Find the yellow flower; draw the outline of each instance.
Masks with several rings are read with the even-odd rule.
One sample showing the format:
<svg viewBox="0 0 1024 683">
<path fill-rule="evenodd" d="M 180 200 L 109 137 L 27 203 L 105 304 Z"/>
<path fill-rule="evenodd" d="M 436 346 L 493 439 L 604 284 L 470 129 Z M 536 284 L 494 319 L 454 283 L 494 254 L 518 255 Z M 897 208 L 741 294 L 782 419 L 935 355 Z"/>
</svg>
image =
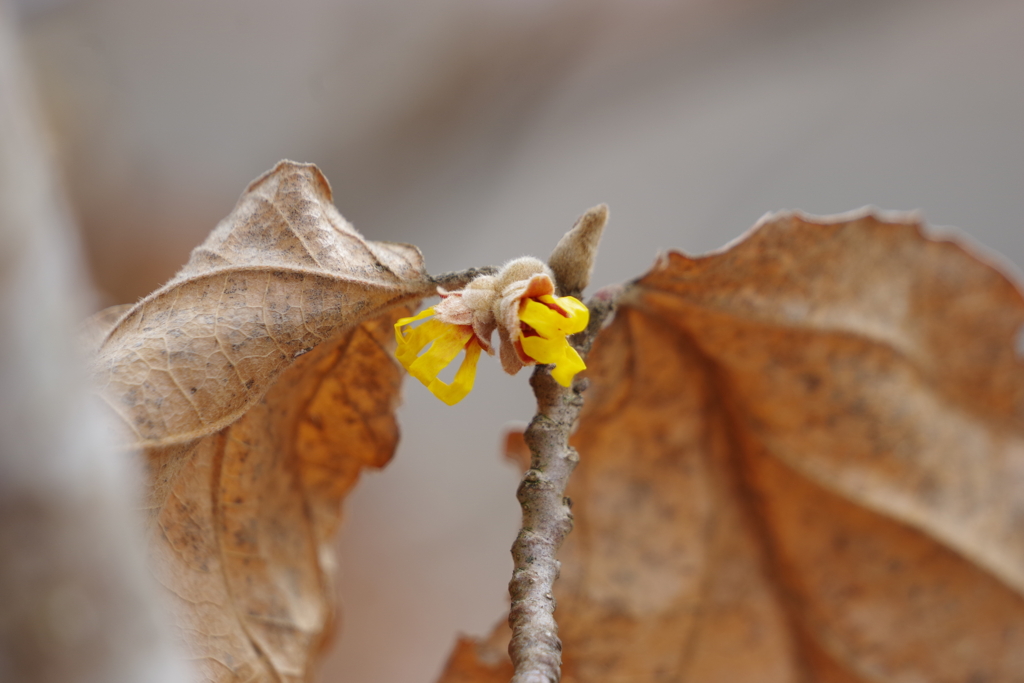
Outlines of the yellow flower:
<svg viewBox="0 0 1024 683">
<path fill-rule="evenodd" d="M 394 325 L 398 347 L 395 356 L 411 375 L 420 381 L 436 396 L 449 405 L 454 405 L 463 399 L 473 387 L 477 363 L 482 347 L 471 326 L 450 324 L 433 319 L 405 332 L 400 328 L 435 314 L 432 306 L 416 316 L 399 319 Z M 451 384 L 442 381 L 436 376 L 465 348 L 465 356 Z M 428 343 L 431 347 L 420 356 L 420 352 Z"/>
<path fill-rule="evenodd" d="M 585 305 L 573 297 L 555 297 L 550 294 L 522 299 L 518 315 L 522 328 L 518 342 L 524 354 L 537 363 L 554 365 L 551 375 L 562 386 L 569 387 L 575 375 L 586 367 L 576 350 L 569 345 L 566 337 L 584 330 L 589 322 L 589 312 Z"/>
<path fill-rule="evenodd" d="M 553 277 L 545 264 L 530 256 L 510 261 L 494 276 L 481 276 L 469 282 L 463 290 L 452 292 L 439 288 L 440 303 L 413 317 L 402 318 L 395 323 L 398 361 L 436 396 L 451 406 L 460 401 L 472 390 L 480 351 L 494 355 L 490 339 L 495 330 L 499 332 L 501 364 L 506 372 L 514 375 L 525 366 L 539 363 L 554 365 L 551 375 L 559 384 L 569 387 L 575 375 L 586 367 L 580 356 L 569 344 L 566 337 L 584 330 L 589 322 L 589 310 L 574 297 L 555 297 Z M 438 379 L 438 375 L 464 349 L 466 354 L 450 386 Z M 401 328 L 434 315 L 433 319 L 405 331 Z"/>
</svg>

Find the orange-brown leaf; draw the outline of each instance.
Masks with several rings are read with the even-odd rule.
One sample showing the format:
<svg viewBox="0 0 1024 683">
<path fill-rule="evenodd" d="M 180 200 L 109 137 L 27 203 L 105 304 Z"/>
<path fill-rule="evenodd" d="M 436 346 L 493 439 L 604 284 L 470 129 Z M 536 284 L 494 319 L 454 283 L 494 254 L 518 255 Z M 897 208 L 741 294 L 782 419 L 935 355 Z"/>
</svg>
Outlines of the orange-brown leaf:
<svg viewBox="0 0 1024 683">
<path fill-rule="evenodd" d="M 152 563 L 161 581 L 170 591 L 180 631 L 204 681 L 306 681 L 329 631 L 332 608 L 332 536 L 339 520 L 340 503 L 365 466 L 381 467 L 389 460 L 399 436 L 393 415 L 402 374 L 390 354 L 393 322 L 405 312 L 399 310 L 346 332 L 341 338 L 319 346 L 286 369 L 265 396 L 233 425 L 189 444 L 147 449 Z"/>
<path fill-rule="evenodd" d="M 1024 319 L 1024 299 L 1011 282 L 953 241 L 927 238 L 913 219 L 863 214 L 820 220 L 790 213 L 769 217 L 743 241 L 723 252 L 696 259 L 670 253 L 634 287 L 588 360 L 592 383 L 575 443 L 582 459 L 570 486 L 577 526 L 565 544 L 557 614 L 564 643 L 564 681 L 780 681 L 1021 681 L 1024 653 L 1024 367 L 1013 346 Z"/>
<path fill-rule="evenodd" d="M 96 315 L 82 334 L 84 341 L 102 336 L 96 363 L 103 398 L 123 420 L 141 451 L 147 474 L 145 498 L 153 570 L 168 592 L 179 636 L 202 681 L 213 683 L 309 681 L 317 654 L 329 634 L 332 617 L 332 537 L 339 520 L 341 502 L 364 466 L 381 467 L 391 458 L 399 436 L 394 416 L 402 373 L 392 357 L 393 323 L 432 288 L 415 247 L 365 241 L 332 206 L 329 187 L 315 166 L 284 162 L 249 186 L 234 211 L 192 255 L 190 262 L 170 283 L 128 310 Z"/>
</svg>

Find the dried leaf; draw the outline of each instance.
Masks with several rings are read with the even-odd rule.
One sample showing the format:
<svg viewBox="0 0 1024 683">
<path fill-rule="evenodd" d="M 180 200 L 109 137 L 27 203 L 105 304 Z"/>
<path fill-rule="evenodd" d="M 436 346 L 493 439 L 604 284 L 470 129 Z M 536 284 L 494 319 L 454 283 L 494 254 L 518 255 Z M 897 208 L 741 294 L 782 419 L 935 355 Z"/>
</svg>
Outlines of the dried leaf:
<svg viewBox="0 0 1024 683">
<path fill-rule="evenodd" d="M 88 317 L 78 328 L 77 341 L 77 347 L 85 353 L 90 354 L 95 354 L 120 318 L 133 309 L 134 304 L 120 304 L 105 308 Z"/>
<path fill-rule="evenodd" d="M 1011 282 L 952 241 L 927 238 L 913 219 L 862 214 L 819 221 L 794 213 L 769 217 L 743 241 L 720 253 L 694 259 L 671 253 L 637 283 L 588 359 L 592 384 L 575 443 L 582 461 L 570 486 L 577 526 L 565 545 L 557 614 L 564 645 L 564 681 L 596 681 L 1002 681 L 1021 680 L 1024 663 L 1024 410 L 1024 366 L 1013 347 L 1024 318 L 1024 299 Z M 464 655 L 447 674 L 452 679 L 483 664 Z M 491 665 L 486 673 L 460 680 L 490 681 L 499 671 Z"/>
<path fill-rule="evenodd" d="M 172 281 L 116 319 L 114 314 L 96 316 L 89 328 L 113 325 L 98 351 L 97 369 L 104 399 L 133 431 L 147 467 L 146 501 L 152 568 L 168 591 L 180 636 L 203 681 L 222 683 L 261 681 L 278 683 L 309 680 L 316 655 L 328 636 L 332 615 L 332 536 L 340 516 L 340 503 L 365 466 L 382 467 L 390 458 L 399 437 L 394 415 L 402 373 L 392 357 L 394 320 L 411 313 L 411 304 L 434 289 L 414 247 L 364 241 L 334 209 L 326 181 L 315 166 L 283 162 L 248 188 L 234 211 L 192 255 L 190 262 Z"/>
<path fill-rule="evenodd" d="M 514 676 L 514 669 L 507 651 L 512 632 L 507 623 L 503 622 L 497 626 L 486 640 L 478 640 L 466 637 L 459 637 L 446 664 L 445 669 L 438 683 L 507 683 Z"/>
<path fill-rule="evenodd" d="M 315 166 L 284 161 L 249 186 L 234 210 L 192 254 L 190 261 L 170 282 L 135 305 L 108 334 L 97 353 L 96 374 L 104 401 L 131 428 L 136 444 L 149 447 L 182 443 L 213 433 L 234 422 L 260 399 L 284 368 L 312 348 L 380 312 L 433 293 L 433 285 L 423 270 L 421 256 L 414 246 L 365 241 L 335 210 L 327 181 Z"/>
<path fill-rule="evenodd" d="M 331 617 L 332 536 L 339 520 L 340 503 L 364 466 L 382 467 L 389 460 L 399 437 L 393 415 L 402 374 L 390 355 L 394 321 L 404 313 L 399 311 L 351 330 L 335 342 L 319 345 L 287 369 L 264 397 L 237 422 L 214 435 L 182 445 L 147 449 L 150 486 L 148 505 L 152 535 L 152 563 L 161 582 L 170 589 L 182 633 L 205 681 L 305 681 L 326 636 Z"/>
</svg>

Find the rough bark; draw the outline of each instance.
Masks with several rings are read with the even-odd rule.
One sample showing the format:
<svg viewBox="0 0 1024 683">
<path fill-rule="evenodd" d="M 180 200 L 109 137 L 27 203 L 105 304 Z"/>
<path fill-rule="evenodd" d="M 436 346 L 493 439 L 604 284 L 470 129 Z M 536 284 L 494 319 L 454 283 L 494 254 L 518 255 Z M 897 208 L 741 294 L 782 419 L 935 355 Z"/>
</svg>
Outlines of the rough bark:
<svg viewBox="0 0 1024 683">
<path fill-rule="evenodd" d="M 557 551 L 572 528 L 571 502 L 564 494 L 569 478 L 580 457 L 568 442 L 582 407 L 587 380 L 578 377 L 568 389 L 553 381 L 547 366 L 538 366 L 531 377 L 531 385 L 537 398 L 537 412 L 523 436 L 531 452 L 531 466 L 522 479 L 517 494 L 523 513 L 522 527 L 511 549 L 515 565 L 509 589 L 512 600 L 508 622 L 513 631 L 508 650 L 516 671 L 512 683 L 554 683 L 560 680 L 561 650 L 554 613 L 556 605 L 552 590 L 560 570 Z M 574 339 L 574 345 L 584 359 L 597 334 L 614 309 L 616 289 L 599 292 L 588 304 L 592 317 L 587 328 Z"/>
</svg>

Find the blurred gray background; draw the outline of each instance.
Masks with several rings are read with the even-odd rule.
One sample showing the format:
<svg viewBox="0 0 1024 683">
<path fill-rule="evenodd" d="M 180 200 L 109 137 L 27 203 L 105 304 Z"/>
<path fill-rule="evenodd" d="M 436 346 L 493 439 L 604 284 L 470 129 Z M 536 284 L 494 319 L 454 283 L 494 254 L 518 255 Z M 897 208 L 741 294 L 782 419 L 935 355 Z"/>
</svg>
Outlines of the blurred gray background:
<svg viewBox="0 0 1024 683">
<path fill-rule="evenodd" d="M 740 235 L 765 212 L 794 207 L 824 215 L 871 204 L 888 209 L 920 209 L 932 225 L 960 227 L 1017 278 L 1024 254 L 1024 4 L 1018 0 L 475 0 L 175 0 L 22 0 L 18 4 L 24 40 L 103 304 L 133 301 L 167 280 L 234 202 L 247 183 L 282 158 L 316 162 L 331 180 L 339 210 L 369 238 L 416 243 L 432 272 L 499 263 L 522 254 L 545 255 L 583 209 L 607 201 L 612 214 L 594 278 L 598 286 L 643 274 L 661 248 L 706 252 Z M 508 549 L 518 526 L 517 473 L 499 455 L 506 424 L 532 416 L 532 402 L 525 376 L 510 378 L 485 359 L 471 398 L 449 409 L 414 382 L 406 385 L 402 445 L 388 470 L 367 475 L 348 503 L 340 547 L 341 638 L 322 669 L 323 682 L 422 683 L 434 680 L 457 632 L 483 634 L 504 612 L 511 565 Z"/>
</svg>

